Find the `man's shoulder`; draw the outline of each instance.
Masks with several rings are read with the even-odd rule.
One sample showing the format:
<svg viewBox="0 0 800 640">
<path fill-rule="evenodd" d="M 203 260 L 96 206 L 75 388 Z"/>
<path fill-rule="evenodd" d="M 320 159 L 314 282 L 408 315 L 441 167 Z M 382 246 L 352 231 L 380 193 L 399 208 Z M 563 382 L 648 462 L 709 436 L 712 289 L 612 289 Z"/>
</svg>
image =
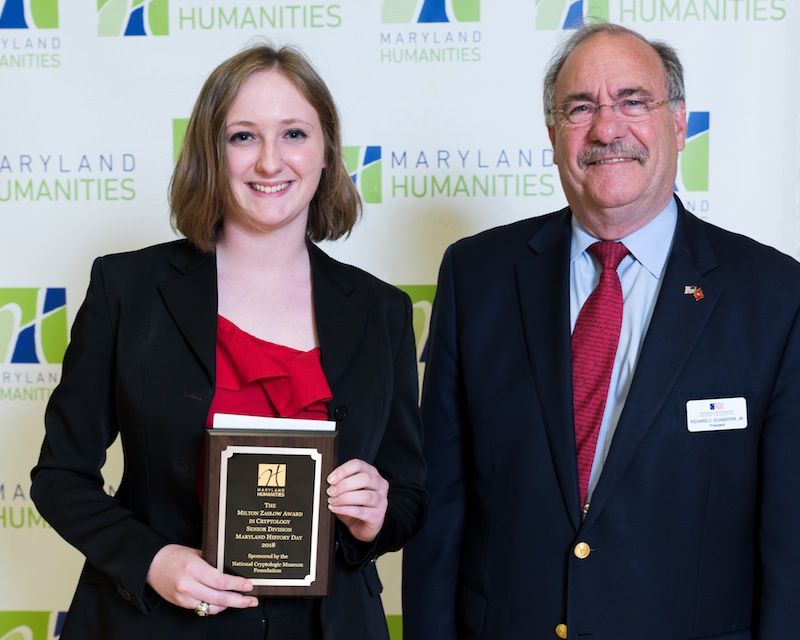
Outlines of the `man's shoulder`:
<svg viewBox="0 0 800 640">
<path fill-rule="evenodd" d="M 691 216 L 688 233 L 693 234 L 693 228 L 702 229 L 712 248 L 720 266 L 758 272 L 762 274 L 769 272 L 782 273 L 788 275 L 800 276 L 800 262 L 788 255 L 771 246 L 762 243 L 748 236 L 724 228 Z M 800 287 L 800 277 L 795 282 Z"/>
<path fill-rule="evenodd" d="M 569 212 L 567 208 L 556 212 L 534 217 L 495 227 L 464 238 L 451 245 L 450 252 L 466 259 L 491 260 L 493 259 L 516 260 L 520 254 L 525 255 L 529 253 L 531 240 L 546 229 L 563 230 L 569 228 Z"/>
</svg>

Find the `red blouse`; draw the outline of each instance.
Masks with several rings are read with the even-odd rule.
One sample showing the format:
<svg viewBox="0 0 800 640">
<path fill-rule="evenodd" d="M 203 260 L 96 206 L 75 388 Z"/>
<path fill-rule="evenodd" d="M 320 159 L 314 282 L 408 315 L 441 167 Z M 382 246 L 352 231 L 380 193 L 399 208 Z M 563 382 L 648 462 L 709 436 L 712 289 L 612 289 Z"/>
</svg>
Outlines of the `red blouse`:
<svg viewBox="0 0 800 640">
<path fill-rule="evenodd" d="M 326 403 L 333 397 L 322 368 L 319 348 L 303 351 L 262 340 L 244 331 L 219 314 L 217 328 L 216 365 L 216 388 L 207 419 L 207 426 L 212 427 L 214 413 L 239 414 L 257 416 L 328 420 Z"/>
</svg>

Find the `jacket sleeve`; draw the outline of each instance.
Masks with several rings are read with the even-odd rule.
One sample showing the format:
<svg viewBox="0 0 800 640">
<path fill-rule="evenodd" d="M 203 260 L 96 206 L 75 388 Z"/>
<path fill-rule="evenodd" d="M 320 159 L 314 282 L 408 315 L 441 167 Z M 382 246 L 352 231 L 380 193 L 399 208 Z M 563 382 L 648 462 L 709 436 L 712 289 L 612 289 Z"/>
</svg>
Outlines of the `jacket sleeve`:
<svg viewBox="0 0 800 640">
<path fill-rule="evenodd" d="M 800 549 L 797 544 L 797 538 L 800 533 L 800 434 L 800 311 L 794 319 L 784 351 L 767 412 L 761 441 L 760 524 L 758 533 L 761 583 L 755 595 L 755 617 L 758 631 L 753 640 L 764 640 L 786 636 L 787 632 L 794 624 L 800 587 Z"/>
<path fill-rule="evenodd" d="M 71 340 L 64 359 L 61 381 L 50 398 L 45 415 L 45 436 L 38 463 L 31 472 L 32 481 L 31 496 L 41 514 L 64 539 L 82 553 L 93 567 L 111 578 L 121 596 L 146 612 L 158 598 L 146 584 L 146 575 L 153 557 L 168 541 L 138 520 L 113 497 L 105 493 L 102 472 L 107 449 L 119 434 L 115 406 L 115 358 L 117 318 L 106 287 L 103 259 L 97 259 L 93 266 L 87 296 L 76 317 L 71 333 Z"/>
<path fill-rule="evenodd" d="M 445 254 L 440 271 L 430 330 L 430 347 L 423 388 L 422 411 L 424 430 L 424 453 L 428 467 L 427 488 L 429 495 L 429 515 L 421 531 L 404 551 L 403 568 L 403 624 L 405 640 L 457 640 L 456 608 L 462 535 L 465 520 L 464 437 L 466 414 L 458 346 L 457 305 L 452 246 Z"/>
<path fill-rule="evenodd" d="M 403 323 L 393 360 L 394 372 L 394 385 L 387 427 L 376 457 L 375 466 L 389 483 L 387 511 L 385 521 L 377 540 L 377 554 L 398 550 L 415 534 L 423 521 L 427 497 L 424 487 L 426 469 L 422 453 L 422 427 L 418 405 L 419 394 L 416 349 L 413 332 L 412 309 L 409 297 L 403 294 Z"/>
<path fill-rule="evenodd" d="M 363 543 L 356 540 L 349 534 L 344 526 L 337 525 L 339 540 L 345 558 L 349 564 L 363 565 L 387 552 L 398 550 L 417 532 L 424 518 L 427 496 L 424 488 L 425 464 L 422 452 L 422 428 L 418 405 L 418 378 L 412 318 L 412 306 L 408 296 L 403 294 L 402 322 L 394 346 L 391 398 L 386 428 L 373 463 L 377 470 L 389 483 L 387 512 L 380 533 L 372 543 Z"/>
</svg>

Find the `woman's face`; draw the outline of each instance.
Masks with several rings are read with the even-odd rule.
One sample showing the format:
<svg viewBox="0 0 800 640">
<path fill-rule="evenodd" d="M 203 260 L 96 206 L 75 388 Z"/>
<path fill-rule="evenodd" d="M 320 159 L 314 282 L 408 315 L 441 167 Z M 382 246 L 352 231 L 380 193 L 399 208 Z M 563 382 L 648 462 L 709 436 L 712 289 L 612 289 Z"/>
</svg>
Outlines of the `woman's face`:
<svg viewBox="0 0 800 640">
<path fill-rule="evenodd" d="M 224 224 L 227 229 L 232 225 L 247 233 L 273 233 L 281 229 L 305 235 L 310 203 L 318 187 L 325 162 L 324 136 L 317 112 L 289 80 L 275 70 L 264 70 L 252 74 L 243 83 L 229 111 L 225 125 L 226 152 L 232 189 L 242 212 L 225 212 Z"/>
</svg>

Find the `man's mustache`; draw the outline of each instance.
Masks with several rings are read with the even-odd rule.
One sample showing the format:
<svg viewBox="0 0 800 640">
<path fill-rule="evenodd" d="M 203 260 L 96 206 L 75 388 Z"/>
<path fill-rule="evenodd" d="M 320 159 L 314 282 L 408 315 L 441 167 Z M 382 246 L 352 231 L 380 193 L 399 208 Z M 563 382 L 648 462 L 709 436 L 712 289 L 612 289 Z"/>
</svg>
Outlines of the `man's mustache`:
<svg viewBox="0 0 800 640">
<path fill-rule="evenodd" d="M 602 145 L 594 144 L 585 148 L 580 154 L 578 158 L 578 165 L 582 170 L 588 165 L 610 157 L 621 157 L 633 159 L 642 164 L 649 159 L 649 155 L 647 151 L 644 147 L 621 140 L 617 140 L 607 145 Z"/>
</svg>

